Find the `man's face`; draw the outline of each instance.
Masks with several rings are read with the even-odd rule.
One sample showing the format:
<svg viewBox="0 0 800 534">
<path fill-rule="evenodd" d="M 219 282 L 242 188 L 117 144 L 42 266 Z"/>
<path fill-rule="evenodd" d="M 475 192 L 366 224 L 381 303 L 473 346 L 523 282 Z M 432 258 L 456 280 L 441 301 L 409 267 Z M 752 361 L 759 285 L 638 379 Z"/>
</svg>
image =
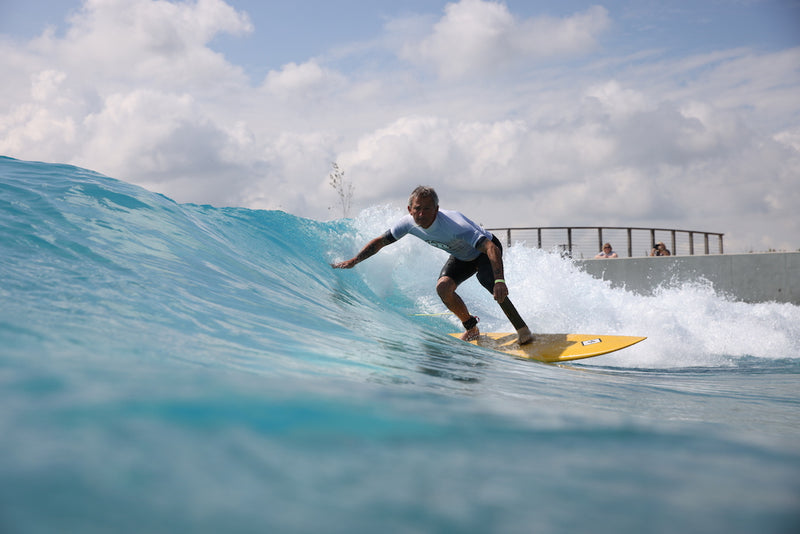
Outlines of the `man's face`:
<svg viewBox="0 0 800 534">
<path fill-rule="evenodd" d="M 438 206 L 435 205 L 433 199 L 429 197 L 415 197 L 412 201 L 411 205 L 408 206 L 408 212 L 413 218 L 416 224 L 425 229 L 429 228 L 435 220 L 438 210 Z"/>
</svg>

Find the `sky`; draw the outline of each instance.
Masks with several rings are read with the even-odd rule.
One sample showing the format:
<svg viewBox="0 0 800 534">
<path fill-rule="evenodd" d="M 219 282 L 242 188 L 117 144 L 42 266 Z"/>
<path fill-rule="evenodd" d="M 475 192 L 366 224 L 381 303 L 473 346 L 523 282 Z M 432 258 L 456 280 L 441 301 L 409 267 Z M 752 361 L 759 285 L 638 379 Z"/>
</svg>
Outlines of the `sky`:
<svg viewBox="0 0 800 534">
<path fill-rule="evenodd" d="M 0 0 L 0 156 L 77 165 L 162 193 L 179 202 L 280 210 L 321 221 L 345 215 L 329 179 L 334 161 L 353 190 L 351 217 L 372 206 L 405 207 L 409 192 L 419 183 L 436 187 L 443 208 L 456 209 L 488 227 L 539 226 L 637 226 L 725 233 L 725 252 L 800 249 L 800 0 L 656 0 L 563 1 L 309 0 L 204 0 L 177 2 L 145 0 Z"/>
</svg>

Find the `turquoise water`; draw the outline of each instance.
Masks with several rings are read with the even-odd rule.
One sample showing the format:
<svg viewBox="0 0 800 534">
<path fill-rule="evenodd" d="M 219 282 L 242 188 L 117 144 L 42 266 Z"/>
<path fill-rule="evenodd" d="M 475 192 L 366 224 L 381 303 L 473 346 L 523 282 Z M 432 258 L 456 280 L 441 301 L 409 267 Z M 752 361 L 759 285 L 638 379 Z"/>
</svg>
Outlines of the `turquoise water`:
<svg viewBox="0 0 800 534">
<path fill-rule="evenodd" d="M 505 250 L 512 298 L 534 331 L 644 335 L 647 341 L 617 353 L 559 367 L 519 360 L 464 344 L 445 335 L 459 328 L 435 297 L 434 284 L 444 253 L 408 237 L 351 271 L 333 271 L 328 262 L 349 257 L 368 239 L 383 232 L 400 211 L 377 206 L 348 221 L 318 222 L 279 212 L 177 204 L 164 196 L 76 167 L 0 159 L 0 531 L 12 533 L 67 532 L 509 532 L 788 533 L 800 530 L 800 307 L 777 303 L 747 304 L 728 301 L 705 284 L 665 287 L 654 297 L 637 296 L 588 277 L 559 256 L 518 245 Z M 490 296 L 471 279 L 461 291 L 486 331 L 509 328 Z"/>
</svg>

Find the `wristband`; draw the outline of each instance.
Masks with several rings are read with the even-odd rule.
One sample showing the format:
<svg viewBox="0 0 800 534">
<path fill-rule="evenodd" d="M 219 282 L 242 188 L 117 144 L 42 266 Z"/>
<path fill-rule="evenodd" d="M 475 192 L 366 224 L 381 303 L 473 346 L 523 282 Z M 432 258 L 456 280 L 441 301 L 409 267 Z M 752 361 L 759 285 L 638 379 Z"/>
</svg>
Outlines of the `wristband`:
<svg viewBox="0 0 800 534">
<path fill-rule="evenodd" d="M 496 279 L 494 282 L 495 284 L 500 283 L 504 283 L 504 284 L 506 283 L 504 279 Z"/>
</svg>

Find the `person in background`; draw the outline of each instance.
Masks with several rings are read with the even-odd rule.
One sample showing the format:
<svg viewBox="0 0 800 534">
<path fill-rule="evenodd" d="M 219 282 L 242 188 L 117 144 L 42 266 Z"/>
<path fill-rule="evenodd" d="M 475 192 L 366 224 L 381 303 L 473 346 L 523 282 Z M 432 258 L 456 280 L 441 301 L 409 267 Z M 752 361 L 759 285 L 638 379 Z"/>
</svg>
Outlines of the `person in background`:
<svg viewBox="0 0 800 534">
<path fill-rule="evenodd" d="M 598 259 L 609 258 L 618 258 L 618 253 L 614 252 L 610 243 L 605 243 L 603 246 L 603 250 L 594 257 Z"/>
<path fill-rule="evenodd" d="M 671 252 L 668 250 L 663 242 L 658 242 L 651 251 L 650 256 L 671 256 Z"/>
<path fill-rule="evenodd" d="M 443 303 L 459 318 L 466 330 L 460 339 L 468 341 L 479 338 L 478 318 L 470 314 L 466 305 L 455 290 L 460 284 L 477 273 L 478 282 L 491 293 L 516 330 L 519 344 L 532 343 L 533 337 L 528 327 L 508 298 L 508 289 L 504 277 L 501 242 L 496 237 L 457 211 L 439 209 L 438 196 L 433 188 L 419 185 L 411 194 L 408 204 L 408 214 L 401 218 L 386 232 L 367 243 L 355 257 L 330 265 L 337 269 L 349 269 L 377 253 L 382 248 L 391 244 L 410 233 L 431 245 L 449 252 L 450 256 L 442 269 L 437 282 L 436 290 Z"/>
</svg>

